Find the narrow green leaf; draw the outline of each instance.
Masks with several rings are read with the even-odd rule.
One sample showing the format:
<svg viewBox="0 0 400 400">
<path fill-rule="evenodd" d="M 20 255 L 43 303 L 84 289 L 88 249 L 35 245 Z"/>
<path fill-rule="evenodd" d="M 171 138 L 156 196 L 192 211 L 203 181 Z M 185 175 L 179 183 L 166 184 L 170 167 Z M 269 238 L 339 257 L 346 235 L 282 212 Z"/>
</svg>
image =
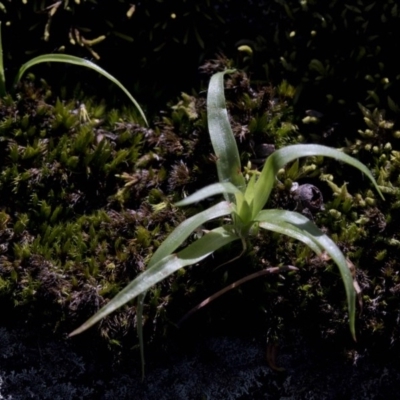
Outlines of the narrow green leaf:
<svg viewBox="0 0 400 400">
<path fill-rule="evenodd" d="M 187 219 L 177 226 L 171 234 L 166 238 L 153 255 L 149 263 L 148 267 L 152 266 L 175 251 L 195 230 L 206 222 L 219 217 L 230 214 L 233 209 L 233 204 L 223 201 Z"/>
<path fill-rule="evenodd" d="M 245 182 L 241 170 L 240 158 L 236 142 L 229 121 L 228 113 L 226 107 L 224 92 L 224 74 L 234 72 L 234 70 L 227 70 L 214 74 L 211 78 L 208 90 L 207 101 L 208 125 L 211 140 L 217 160 L 216 162 L 219 180 L 221 183 L 230 182 L 241 190 L 245 189 Z M 225 199 L 233 202 L 233 196 L 225 195 Z"/>
<path fill-rule="evenodd" d="M 232 212 L 233 204 L 223 201 L 203 211 L 184 221 L 167 237 L 153 255 L 149 263 L 148 268 L 150 268 L 158 262 L 172 253 L 193 233 L 193 231 L 209 220 L 230 214 Z M 145 292 L 139 296 L 137 310 L 137 330 L 139 341 L 142 369 L 142 379 L 144 376 L 144 351 L 143 328 L 143 322 L 142 318 L 144 298 L 145 298 L 146 292 Z M 230 184 L 236 191 L 239 190 Z"/>
<path fill-rule="evenodd" d="M 252 175 L 249 182 L 248 182 L 245 193 L 245 200 L 250 204 L 251 204 L 254 198 L 254 189 L 256 181 L 256 175 Z"/>
<path fill-rule="evenodd" d="M 108 303 L 82 325 L 71 333 L 69 336 L 73 336 L 86 330 L 99 321 L 120 307 L 146 291 L 150 288 L 181 268 L 198 263 L 218 249 L 235 240 L 240 239 L 234 232 L 233 227 L 229 225 L 217 228 L 209 232 L 177 254 L 168 255 L 143 272 L 122 290 Z"/>
<path fill-rule="evenodd" d="M 310 239 L 322 249 L 327 252 L 338 267 L 344 284 L 347 298 L 350 330 L 354 339 L 355 339 L 355 305 L 356 295 L 353 284 L 353 279 L 346 260 L 342 252 L 330 238 L 326 235 L 306 217 L 298 213 L 284 210 L 265 210 L 260 212 L 255 221 L 264 221 L 269 218 L 273 220 L 275 224 L 280 224 L 280 223 L 292 225 L 295 229 L 288 236 L 294 237 L 295 230 L 304 234 L 303 240 L 299 239 L 300 240 L 308 245 L 306 242 L 305 237 Z M 313 250 L 315 249 L 310 246 Z"/>
<path fill-rule="evenodd" d="M 0 23 L 0 98 L 4 98 L 6 94 L 6 86 L 5 75 L 3 59 L 3 48 L 2 43 L 1 24 L 1 20 Z"/>
<path fill-rule="evenodd" d="M 307 234 L 302 230 L 293 225 L 281 220 L 278 212 L 285 210 L 262 210 L 256 217 L 255 221 L 259 222 L 259 227 L 268 230 L 282 234 L 293 238 L 302 242 L 312 249 L 316 254 L 321 254 L 321 249 L 317 243 Z"/>
<path fill-rule="evenodd" d="M 216 195 L 228 193 L 229 194 L 233 194 L 238 193 L 239 189 L 231 183 L 216 183 L 205 187 L 190 195 L 184 199 L 174 204 L 177 206 L 184 206 L 198 202 L 202 200 Z"/>
<path fill-rule="evenodd" d="M 26 63 L 21 66 L 15 79 L 15 85 L 19 82 L 26 70 L 36 65 L 41 63 L 54 62 L 59 62 L 71 64 L 89 68 L 96 71 L 102 75 L 121 88 L 138 110 L 146 125 L 149 125 L 143 111 L 140 106 L 127 89 L 116 78 L 94 63 L 88 60 L 70 55 L 60 54 L 46 54 L 34 58 L 30 60 Z"/>
<path fill-rule="evenodd" d="M 278 171 L 288 163 L 301 157 L 314 156 L 323 156 L 337 159 L 353 166 L 357 168 L 369 178 L 382 198 L 384 198 L 374 178 L 368 168 L 358 160 L 338 150 L 321 145 L 295 145 L 286 147 L 276 151 L 268 157 L 260 176 L 255 185 L 254 194 L 253 216 L 254 218 L 267 202 L 275 181 L 275 177 Z"/>
</svg>

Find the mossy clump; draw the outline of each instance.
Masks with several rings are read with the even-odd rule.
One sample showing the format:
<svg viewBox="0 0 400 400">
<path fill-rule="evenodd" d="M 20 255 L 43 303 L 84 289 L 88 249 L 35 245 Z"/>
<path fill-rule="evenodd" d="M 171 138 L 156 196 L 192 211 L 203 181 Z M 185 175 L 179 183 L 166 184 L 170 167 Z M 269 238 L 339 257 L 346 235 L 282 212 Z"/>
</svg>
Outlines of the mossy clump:
<svg viewBox="0 0 400 400">
<path fill-rule="evenodd" d="M 1 173 L 0 178 L 0 296 L 25 319 L 39 319 L 60 332 L 68 332 L 86 319 L 144 269 L 153 252 L 172 229 L 206 204 L 180 209 L 173 206 L 174 202 L 216 180 L 216 169 L 206 124 L 206 102 L 204 93 L 184 94 L 151 122 L 151 128 L 143 128 L 129 111 L 108 110 L 106 106 L 89 99 L 78 101 L 63 101 L 52 98 L 50 88 L 37 89 L 32 82 L 25 82 L 15 100 L 8 97 L 0 102 L 0 150 Z M 358 174 L 335 162 L 316 157 L 288 165 L 278 173 L 277 182 L 269 207 L 302 211 L 292 191 L 293 182 L 313 184 L 323 193 L 325 210 L 311 215 L 317 225 L 333 237 L 348 258 L 363 301 L 357 328 L 360 337 L 369 341 L 397 346 L 399 337 L 397 323 L 399 270 L 395 255 L 400 241 L 397 235 L 399 194 L 396 190 L 400 155 L 396 123 L 385 119 L 383 112 L 361 107 L 358 129 L 349 132 L 347 137 L 331 135 L 329 144 L 356 156 L 373 170 L 387 201 L 381 202 Z M 234 245 L 201 263 L 175 274 L 150 291 L 145 307 L 146 337 L 153 339 L 166 337 L 179 318 L 193 306 L 225 285 L 261 268 L 280 265 L 294 265 L 301 267 L 299 272 L 273 276 L 246 284 L 238 291 L 228 294 L 207 311 L 201 311 L 200 321 L 225 329 L 248 330 L 250 325 L 264 329 L 272 341 L 293 325 L 314 326 L 325 338 L 349 337 L 343 283 L 333 263 L 326 257 L 318 257 L 301 245 L 275 234 L 261 234 L 242 260 L 216 268 L 240 253 L 240 247 Z M 247 173 L 254 173 L 274 149 L 301 142 L 315 142 L 318 137 L 324 139 L 324 125 L 314 124 L 305 135 L 300 134 L 301 117 L 294 115 L 292 105 L 295 89 L 284 80 L 278 87 L 252 84 L 245 72 L 237 72 L 226 79 L 226 97 L 231 123 Z M 135 305 L 123 308 L 103 321 L 97 330 L 114 350 L 124 343 L 135 343 L 133 332 L 135 325 Z M 205 64 L 201 70 L 209 75 L 233 64 L 222 56 Z M 359 133 L 371 128 L 362 116 L 378 124 L 373 137 Z M 249 317 L 245 324 L 236 316 L 245 313 Z M 309 314 L 314 316 L 315 325 L 309 322 Z"/>
<path fill-rule="evenodd" d="M 104 105 L 88 100 L 66 102 L 52 98 L 49 90 L 37 89 L 32 82 L 26 82 L 19 90 L 15 100 L 8 97 L 0 101 L 0 158 L 1 162 L 0 189 L 1 296 L 15 307 L 16 314 L 28 319 L 40 319 L 46 324 L 65 332 L 69 330 L 100 307 L 107 299 L 114 295 L 145 266 L 148 258 L 170 230 L 184 218 L 183 212 L 174 207 L 163 190 L 167 185 L 165 168 L 162 159 L 154 154 L 155 147 L 151 139 L 155 132 L 138 125 L 133 113 L 107 109 Z M 127 307 L 118 317 L 120 324 L 111 319 L 102 325 L 102 334 L 110 337 L 134 324 Z"/>
<path fill-rule="evenodd" d="M 206 124 L 205 97 L 183 94 L 181 100 L 154 121 L 152 129 L 142 127 L 130 111 L 108 110 L 104 104 L 97 104 L 91 99 L 68 101 L 53 98 L 50 88 L 43 83 L 40 89 L 29 80 L 19 88 L 15 100 L 8 96 L 0 102 L 0 158 L 1 162 L 0 189 L 1 296 L 9 302 L 24 319 L 39 319 L 64 333 L 85 319 L 115 294 L 146 266 L 146 262 L 168 233 L 186 217 L 199 210 L 200 205 L 182 210 L 173 206 L 173 202 L 215 180 L 216 171 Z M 238 110 L 234 118 L 234 131 L 242 145 L 244 161 L 250 161 L 258 157 L 254 148 L 265 139 L 272 143 L 275 137 L 288 142 L 293 128 L 277 134 L 281 116 L 291 116 L 284 94 L 276 94 L 271 87 L 262 88 L 256 93 L 250 86 L 248 77 L 238 72 L 228 83 L 229 103 Z M 201 289 L 203 270 L 191 284 L 183 271 L 151 291 L 145 313 L 160 326 L 172 293 L 179 292 L 178 298 Z M 117 341 L 135 325 L 133 308 L 127 307 L 101 324 L 101 335 Z M 173 314 L 184 313 L 187 309 L 181 304 Z M 221 59 L 215 64 L 222 69 L 227 60 Z M 245 99 L 250 111 L 238 100 Z"/>
</svg>

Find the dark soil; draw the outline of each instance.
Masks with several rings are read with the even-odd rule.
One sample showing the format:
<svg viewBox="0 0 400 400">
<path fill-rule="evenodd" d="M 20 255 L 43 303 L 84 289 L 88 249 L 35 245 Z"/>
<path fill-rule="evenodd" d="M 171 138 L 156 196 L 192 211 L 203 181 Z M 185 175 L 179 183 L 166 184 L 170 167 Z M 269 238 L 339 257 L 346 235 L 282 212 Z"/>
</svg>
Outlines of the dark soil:
<svg viewBox="0 0 400 400">
<path fill-rule="evenodd" d="M 261 336 L 255 337 L 242 337 L 226 336 L 206 337 L 193 343 L 189 337 L 181 338 L 166 351 L 159 353 L 146 348 L 146 379 L 141 381 L 139 361 L 135 359 L 125 365 L 113 366 L 96 354 L 96 349 L 78 348 L 75 341 L 60 339 L 22 328 L 2 328 L 0 330 L 0 399 L 13 400 L 37 399 L 44 400 L 92 399 L 111 400 L 117 399 L 154 400 L 252 399 L 309 400 L 313 399 L 324 400 L 342 399 L 360 400 L 397 399 L 400 388 L 400 367 L 386 357 L 373 357 L 366 350 L 347 354 L 320 341 L 309 342 L 293 332 L 287 343 L 281 343 L 275 364 L 285 368 L 285 372 L 275 372 L 267 365 L 265 337 Z"/>
</svg>

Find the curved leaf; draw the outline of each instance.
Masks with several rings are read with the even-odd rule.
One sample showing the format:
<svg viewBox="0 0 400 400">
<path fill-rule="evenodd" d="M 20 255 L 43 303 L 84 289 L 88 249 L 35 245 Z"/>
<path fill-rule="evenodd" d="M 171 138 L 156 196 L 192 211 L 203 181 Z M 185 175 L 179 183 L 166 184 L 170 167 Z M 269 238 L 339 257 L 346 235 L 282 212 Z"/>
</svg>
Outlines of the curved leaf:
<svg viewBox="0 0 400 400">
<path fill-rule="evenodd" d="M 70 55 L 60 54 L 46 54 L 34 58 L 30 60 L 21 66 L 15 79 L 15 85 L 19 82 L 26 70 L 36 65 L 41 63 L 54 62 L 59 62 L 77 65 L 89 68 L 96 71 L 102 75 L 121 88 L 138 110 L 146 125 L 149 125 L 143 111 L 140 106 L 127 89 L 116 78 L 94 63 L 88 60 Z"/>
<path fill-rule="evenodd" d="M 166 238 L 153 255 L 149 262 L 148 268 L 150 267 L 172 253 L 199 227 L 206 222 L 216 218 L 230 214 L 233 209 L 233 204 L 223 201 L 185 220 L 173 230 L 170 235 Z"/>
<path fill-rule="evenodd" d="M 225 102 L 224 89 L 224 74 L 234 72 L 234 70 L 227 70 L 213 75 L 210 81 L 207 98 L 207 104 L 208 126 L 211 140 L 217 160 L 216 162 L 219 180 L 221 183 L 230 182 L 243 191 L 245 187 L 245 182 L 241 170 L 240 158 L 236 142 L 230 124 Z M 233 202 L 233 196 L 225 195 L 225 199 Z"/>
<path fill-rule="evenodd" d="M 275 177 L 278 171 L 288 163 L 300 157 L 315 156 L 323 156 L 337 159 L 357 168 L 369 178 L 382 198 L 384 198 L 374 178 L 368 168 L 358 160 L 338 150 L 330 148 L 326 146 L 310 144 L 304 145 L 296 145 L 290 146 L 277 150 L 269 156 L 264 166 L 260 176 L 255 185 L 252 196 L 246 194 L 246 199 L 251 200 L 250 197 L 254 197 L 253 210 L 253 216 L 254 218 L 267 202 L 275 181 Z"/>
<path fill-rule="evenodd" d="M 349 320 L 350 330 L 354 339 L 355 339 L 355 303 L 356 295 L 353 284 L 353 279 L 346 260 L 342 252 L 330 238 L 326 235 L 306 217 L 298 213 L 284 210 L 262 210 L 255 219 L 257 221 L 264 221 L 269 218 L 276 224 L 285 224 L 292 225 L 297 232 L 303 232 L 304 238 L 307 237 L 322 249 L 328 253 L 338 267 L 345 287 L 349 314 Z M 287 236 L 295 237 L 292 230 L 292 234 Z M 308 245 L 310 245 L 304 240 L 299 239 Z"/>
<path fill-rule="evenodd" d="M 0 23 L 0 98 L 1 98 L 5 97 L 6 93 L 6 86 L 4 69 L 3 58 L 2 36 L 1 31 L 1 20 Z"/>
<path fill-rule="evenodd" d="M 280 221 L 276 216 L 275 210 L 263 210 L 258 215 L 255 220 L 259 222 L 259 227 L 268 230 L 288 236 L 293 238 L 302 242 L 312 249 L 317 255 L 321 254 L 322 250 L 314 240 L 302 230 L 284 221 Z"/>
<path fill-rule="evenodd" d="M 224 201 L 211 207 L 204 211 L 199 213 L 184 221 L 174 229 L 174 230 L 162 243 L 153 255 L 149 262 L 148 267 L 149 268 L 175 251 L 189 236 L 196 229 L 209 220 L 230 214 L 232 212 L 233 204 L 228 202 Z M 144 363 L 145 365 L 144 352 L 143 325 L 143 306 L 147 291 L 139 295 L 136 312 L 137 318 L 137 332 L 139 340 L 139 344 L 141 357 L 142 377 L 144 379 Z M 238 189 L 231 185 L 237 192 Z"/>
<path fill-rule="evenodd" d="M 209 185 L 205 187 L 190 195 L 184 199 L 174 204 L 177 206 L 184 206 L 198 202 L 206 198 L 221 194 L 234 194 L 240 192 L 238 188 L 231 183 L 227 182 L 228 183 L 217 183 Z"/>
<path fill-rule="evenodd" d="M 238 239 L 231 226 L 230 225 L 217 228 L 207 233 L 201 238 L 193 243 L 177 254 L 168 255 L 143 272 L 130 283 L 122 290 L 108 303 L 82 325 L 71 333 L 69 336 L 73 336 L 84 331 L 120 307 L 146 291 L 156 284 L 160 282 L 173 273 L 186 266 L 195 264 L 204 259 L 218 249 L 231 242 Z"/>
</svg>

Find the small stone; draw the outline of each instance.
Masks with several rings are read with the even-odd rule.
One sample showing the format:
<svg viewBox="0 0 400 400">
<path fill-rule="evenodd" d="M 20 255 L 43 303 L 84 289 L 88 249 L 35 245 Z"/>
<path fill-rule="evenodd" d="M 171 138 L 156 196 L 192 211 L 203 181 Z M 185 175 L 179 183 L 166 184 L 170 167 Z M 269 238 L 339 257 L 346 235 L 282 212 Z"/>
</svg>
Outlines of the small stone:
<svg viewBox="0 0 400 400">
<path fill-rule="evenodd" d="M 301 205 L 302 211 L 306 208 L 313 212 L 317 211 L 324 210 L 323 197 L 321 191 L 315 186 L 311 184 L 305 184 L 297 186 L 299 187 L 294 186 L 294 190 L 292 189 L 293 198 Z"/>
</svg>

